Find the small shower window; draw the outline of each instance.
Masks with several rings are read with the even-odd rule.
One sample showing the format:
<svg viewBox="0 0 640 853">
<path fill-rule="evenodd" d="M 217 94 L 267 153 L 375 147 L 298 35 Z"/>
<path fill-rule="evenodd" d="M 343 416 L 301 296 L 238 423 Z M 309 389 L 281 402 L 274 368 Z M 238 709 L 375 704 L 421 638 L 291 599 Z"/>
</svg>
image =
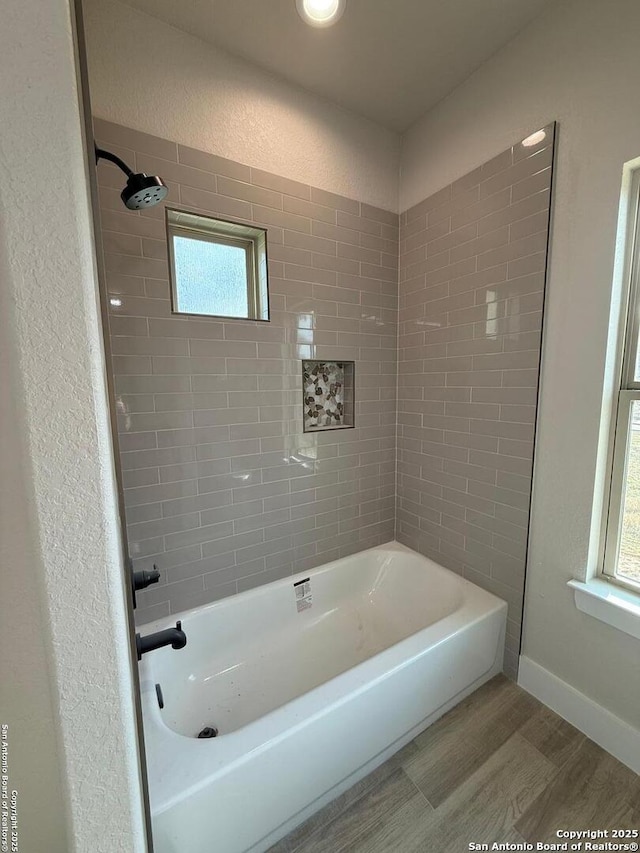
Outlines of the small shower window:
<svg viewBox="0 0 640 853">
<path fill-rule="evenodd" d="M 190 212 L 166 209 L 171 280 L 172 308 L 174 313 L 238 319 L 269 320 L 266 238 L 266 230 L 250 225 L 226 221 Z"/>
</svg>

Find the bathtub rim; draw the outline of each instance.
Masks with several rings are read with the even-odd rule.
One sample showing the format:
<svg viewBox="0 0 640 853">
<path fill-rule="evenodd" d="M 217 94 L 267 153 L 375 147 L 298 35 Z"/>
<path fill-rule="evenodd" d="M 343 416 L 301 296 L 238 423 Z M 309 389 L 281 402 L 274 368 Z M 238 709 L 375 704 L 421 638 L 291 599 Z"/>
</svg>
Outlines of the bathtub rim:
<svg viewBox="0 0 640 853">
<path fill-rule="evenodd" d="M 137 632 L 150 633 L 174 626 L 177 620 L 185 620 L 196 614 L 203 614 L 247 600 L 256 599 L 279 587 L 285 588 L 301 579 L 319 574 L 334 568 L 336 565 L 352 558 L 382 551 L 404 553 L 427 562 L 431 569 L 454 580 L 461 589 L 472 588 L 498 601 L 503 600 L 453 571 L 442 566 L 430 558 L 395 540 L 374 546 L 319 565 L 252 588 L 214 601 L 165 616 L 153 621 L 136 626 Z M 139 667 L 144 670 L 147 660 L 143 658 Z"/>
</svg>

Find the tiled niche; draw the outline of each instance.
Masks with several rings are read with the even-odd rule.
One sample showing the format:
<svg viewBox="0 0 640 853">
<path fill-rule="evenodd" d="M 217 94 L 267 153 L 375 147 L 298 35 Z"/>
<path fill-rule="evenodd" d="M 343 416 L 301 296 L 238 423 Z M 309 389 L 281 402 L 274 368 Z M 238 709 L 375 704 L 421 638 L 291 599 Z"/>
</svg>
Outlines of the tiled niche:
<svg viewBox="0 0 640 853">
<path fill-rule="evenodd" d="M 354 380 L 355 362 L 311 360 L 303 360 L 302 367 L 303 422 L 304 432 L 310 432 L 354 427 Z"/>
</svg>

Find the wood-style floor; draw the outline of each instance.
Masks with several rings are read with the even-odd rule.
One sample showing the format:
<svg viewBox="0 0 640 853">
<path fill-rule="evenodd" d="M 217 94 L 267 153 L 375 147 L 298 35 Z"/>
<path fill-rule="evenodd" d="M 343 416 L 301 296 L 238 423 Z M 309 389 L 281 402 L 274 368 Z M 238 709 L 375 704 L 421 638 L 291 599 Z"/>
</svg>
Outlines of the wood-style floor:
<svg viewBox="0 0 640 853">
<path fill-rule="evenodd" d="M 269 853 L 461 853 L 470 849 L 470 844 L 501 842 L 561 842 L 555 833 L 560 829 L 640 829 L 640 778 L 512 682 L 499 675 L 436 722 L 396 755 L 272 847 Z"/>
</svg>

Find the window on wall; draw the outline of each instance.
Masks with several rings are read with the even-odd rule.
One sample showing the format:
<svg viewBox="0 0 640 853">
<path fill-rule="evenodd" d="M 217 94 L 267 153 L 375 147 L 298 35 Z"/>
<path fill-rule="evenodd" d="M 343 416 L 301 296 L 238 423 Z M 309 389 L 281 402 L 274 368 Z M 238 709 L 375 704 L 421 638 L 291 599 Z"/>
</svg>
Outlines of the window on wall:
<svg viewBox="0 0 640 853">
<path fill-rule="evenodd" d="M 266 230 L 249 225 L 225 221 L 190 212 L 166 209 L 171 279 L 172 307 L 173 313 L 242 319 L 269 320 L 266 239 Z"/>
<path fill-rule="evenodd" d="M 621 380 L 616 415 L 612 473 L 604 561 L 604 574 L 640 591 L 640 326 L 640 219 L 638 215 L 638 204 L 640 185 L 640 176 L 637 172 L 633 185 L 633 216 L 628 228 L 628 244 L 626 277 L 629 288 L 629 294 L 624 343 L 621 365 Z"/>
</svg>

